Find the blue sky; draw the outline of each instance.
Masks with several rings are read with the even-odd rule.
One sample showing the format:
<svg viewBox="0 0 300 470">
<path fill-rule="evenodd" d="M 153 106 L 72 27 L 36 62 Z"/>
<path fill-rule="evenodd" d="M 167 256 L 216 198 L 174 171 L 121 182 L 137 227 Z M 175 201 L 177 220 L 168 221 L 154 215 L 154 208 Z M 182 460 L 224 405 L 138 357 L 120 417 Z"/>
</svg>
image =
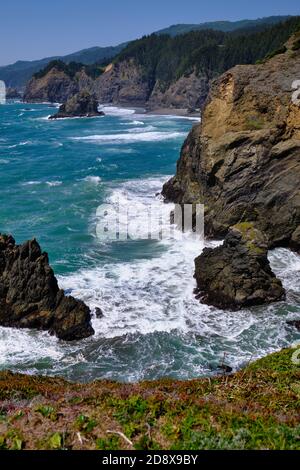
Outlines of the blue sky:
<svg viewBox="0 0 300 470">
<path fill-rule="evenodd" d="M 134 0 L 10 0 L 1 2 L 0 9 L 1 24 L 0 31 L 0 65 L 11 63 L 17 60 L 32 60 L 53 55 L 61 55 L 73 52 L 87 47 L 113 45 L 132 39 L 176 23 L 199 23 L 207 21 L 249 19 L 265 16 L 290 14 L 295 15 L 300 14 L 300 0 L 254 0 L 250 1 L 234 0 L 154 0 L 148 1 Z"/>
</svg>

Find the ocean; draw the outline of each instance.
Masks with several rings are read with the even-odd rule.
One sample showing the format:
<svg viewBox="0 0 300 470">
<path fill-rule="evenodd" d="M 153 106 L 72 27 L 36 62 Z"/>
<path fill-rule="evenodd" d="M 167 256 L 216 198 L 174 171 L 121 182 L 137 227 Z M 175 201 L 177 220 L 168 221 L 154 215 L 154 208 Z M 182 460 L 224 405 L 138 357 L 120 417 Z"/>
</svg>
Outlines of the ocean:
<svg viewBox="0 0 300 470">
<path fill-rule="evenodd" d="M 36 237 L 43 249 L 49 253 L 50 262 L 61 286 L 66 292 L 85 301 L 94 313 L 97 306 L 103 310 L 104 318 L 93 317 L 94 336 L 80 342 L 65 343 L 45 332 L 0 328 L 0 368 L 32 374 L 59 375 L 71 380 L 84 382 L 104 378 L 128 382 L 165 377 L 188 379 L 215 374 L 220 363 L 226 363 L 235 370 L 259 357 L 287 346 L 300 339 L 300 333 L 285 322 L 300 318 L 300 256 L 280 247 L 269 254 L 272 267 L 287 289 L 287 301 L 237 312 L 226 312 L 199 303 L 194 297 L 195 282 L 193 278 L 194 258 L 200 254 L 204 243 L 188 232 L 180 239 L 111 241 L 96 237 L 97 208 L 120 200 L 130 204 L 136 213 L 141 213 L 154 204 L 169 213 L 173 206 L 164 204 L 159 196 L 163 183 L 174 173 L 181 146 L 193 124 L 193 120 L 179 117 L 146 115 L 127 109 L 105 107 L 106 116 L 99 118 L 50 121 L 46 118 L 57 110 L 51 104 L 8 103 L 0 107 L 0 233 L 12 233 L 18 243 Z"/>
</svg>

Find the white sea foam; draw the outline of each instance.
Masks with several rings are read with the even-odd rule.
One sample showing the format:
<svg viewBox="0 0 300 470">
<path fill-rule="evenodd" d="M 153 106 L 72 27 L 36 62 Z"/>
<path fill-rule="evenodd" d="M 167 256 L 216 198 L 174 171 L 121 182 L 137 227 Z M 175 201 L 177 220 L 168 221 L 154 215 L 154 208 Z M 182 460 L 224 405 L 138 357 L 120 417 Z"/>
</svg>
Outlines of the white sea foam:
<svg viewBox="0 0 300 470">
<path fill-rule="evenodd" d="M 24 146 L 32 144 L 32 142 L 30 141 L 22 141 L 24 142 L 20 142 L 16 144 L 14 144 L 10 146 L 7 147 L 9 148 L 15 148 L 20 146 Z"/>
<path fill-rule="evenodd" d="M 168 140 L 172 140 L 182 138 L 186 135 L 186 133 L 180 132 L 154 132 L 149 131 L 147 132 L 138 132 L 119 134 L 97 135 L 93 135 L 82 137 L 73 137 L 72 139 L 77 141 L 81 141 L 100 144 L 105 143 L 124 143 L 147 142 L 151 142 Z"/>
<path fill-rule="evenodd" d="M 38 185 L 42 184 L 42 182 L 37 180 L 32 180 L 22 183 L 22 186 L 29 186 Z"/>
<path fill-rule="evenodd" d="M 98 111 L 103 111 L 106 115 L 117 116 L 121 116 L 119 117 L 131 115 L 135 114 L 135 110 L 133 109 L 122 108 L 115 106 L 104 105 L 100 105 L 98 109 L 100 110 Z"/>
<path fill-rule="evenodd" d="M 60 181 L 47 181 L 46 184 L 50 187 L 54 187 L 62 185 L 62 182 Z"/>
<path fill-rule="evenodd" d="M 93 321 L 96 332 L 96 338 L 117 338 L 129 335 L 142 334 L 145 338 L 153 333 L 162 332 L 169 333 L 175 331 L 180 335 L 200 338 L 197 350 L 198 359 L 202 356 L 202 366 L 194 367 L 195 355 L 192 345 L 186 359 L 194 372 L 204 373 L 204 357 L 214 357 L 217 362 L 222 360 L 223 354 L 226 353 L 226 361 L 236 368 L 249 361 L 289 344 L 289 330 L 286 324 L 287 316 L 279 315 L 283 304 L 277 304 L 236 312 L 223 311 L 199 303 L 192 292 L 196 284 L 193 280 L 194 258 L 201 253 L 201 242 L 191 234 L 185 234 L 182 240 L 166 240 L 154 242 L 159 252 L 149 259 L 147 256 L 128 261 L 111 263 L 92 269 L 87 269 L 72 275 L 60 278 L 60 284 L 65 288 L 72 289 L 72 294 L 83 299 L 93 308 L 100 305 L 106 317 Z M 154 196 L 161 188 L 164 179 L 133 180 L 123 183 L 113 190 L 106 201 L 113 204 L 120 200 L 133 206 L 138 214 L 158 199 Z M 273 267 L 284 281 L 289 295 L 300 281 L 299 256 L 282 249 L 269 254 Z M 131 377 L 136 380 L 144 376 L 142 369 Z M 164 205 L 165 215 L 172 209 L 172 205 Z M 215 242 L 208 245 L 215 246 L 220 242 Z M 189 376 L 182 371 L 183 376 Z"/>
<path fill-rule="evenodd" d="M 88 176 L 83 179 L 84 182 L 85 180 L 85 182 L 97 185 L 101 183 L 101 178 L 98 176 L 94 176 L 90 175 L 92 176 Z"/>
</svg>

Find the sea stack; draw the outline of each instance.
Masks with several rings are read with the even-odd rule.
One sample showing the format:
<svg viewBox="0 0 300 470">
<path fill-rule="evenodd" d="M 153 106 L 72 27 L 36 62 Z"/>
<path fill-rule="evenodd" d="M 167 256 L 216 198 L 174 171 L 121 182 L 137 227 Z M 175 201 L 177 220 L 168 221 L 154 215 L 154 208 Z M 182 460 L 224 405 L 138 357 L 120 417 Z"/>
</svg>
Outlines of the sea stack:
<svg viewBox="0 0 300 470">
<path fill-rule="evenodd" d="M 33 328 L 41 330 L 47 330 L 61 339 L 66 341 L 79 340 L 93 335 L 94 331 L 91 325 L 91 315 L 90 310 L 83 302 L 65 294 L 59 287 L 53 271 L 50 266 L 47 253 L 42 252 L 38 242 L 34 239 L 18 246 L 13 238 L 14 237 L 0 234 L 0 325 L 5 327 L 28 328 Z"/>
</svg>

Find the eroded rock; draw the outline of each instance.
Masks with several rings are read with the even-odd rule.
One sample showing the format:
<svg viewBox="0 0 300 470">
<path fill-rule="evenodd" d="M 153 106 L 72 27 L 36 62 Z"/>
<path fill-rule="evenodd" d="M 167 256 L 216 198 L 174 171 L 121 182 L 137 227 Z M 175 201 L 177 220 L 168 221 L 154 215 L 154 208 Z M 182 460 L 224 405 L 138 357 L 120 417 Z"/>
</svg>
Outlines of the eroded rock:
<svg viewBox="0 0 300 470">
<path fill-rule="evenodd" d="M 300 50 L 294 47 L 297 35 L 286 44 L 286 51 L 259 65 L 243 65 L 235 67 L 223 75 L 213 83 L 202 117 L 202 123 L 194 127 L 183 146 L 175 177 L 165 184 L 163 191 L 166 200 L 178 203 L 203 203 L 205 207 L 205 226 L 206 236 L 213 238 L 224 238 L 230 227 L 241 221 L 255 221 L 257 227 L 268 236 L 268 247 L 289 246 L 300 252 L 300 103 L 291 98 L 296 93 L 292 87 L 296 79 L 300 77 Z"/>
<path fill-rule="evenodd" d="M 230 229 L 222 245 L 214 249 L 205 248 L 200 256 L 195 261 L 195 277 L 197 282 L 199 298 L 205 303 L 219 308 L 237 310 L 241 308 L 278 301 L 285 299 L 285 291 L 280 280 L 275 275 L 271 269 L 267 256 L 267 238 L 251 223 L 240 223 Z"/>
<path fill-rule="evenodd" d="M 104 113 L 102 111 L 98 111 L 98 102 L 95 96 L 86 90 L 83 90 L 68 99 L 66 103 L 60 106 L 59 111 L 55 115 L 51 115 L 49 119 L 59 119 L 77 117 L 89 117 L 104 116 Z"/>
<path fill-rule="evenodd" d="M 0 234 L 0 326 L 26 328 L 34 328 L 42 330 L 47 330 L 61 339 L 69 341 L 82 339 L 95 334 L 90 322 L 91 318 L 90 309 L 81 301 L 65 295 L 63 291 L 59 289 L 54 273 L 50 266 L 47 253 L 43 252 L 35 239 L 17 246 L 13 237 Z"/>
</svg>

